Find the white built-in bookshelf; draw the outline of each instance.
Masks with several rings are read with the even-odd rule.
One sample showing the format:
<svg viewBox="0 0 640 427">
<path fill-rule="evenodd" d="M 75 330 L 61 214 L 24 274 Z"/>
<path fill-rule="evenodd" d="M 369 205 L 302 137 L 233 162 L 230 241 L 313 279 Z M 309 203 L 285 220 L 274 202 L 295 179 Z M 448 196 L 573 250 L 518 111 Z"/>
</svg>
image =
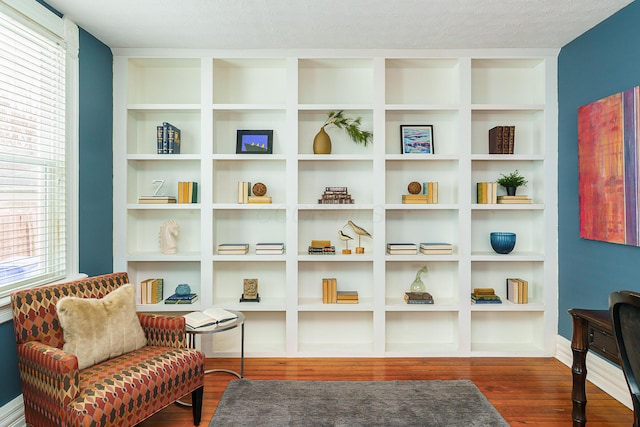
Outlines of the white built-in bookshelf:
<svg viewBox="0 0 640 427">
<path fill-rule="evenodd" d="M 114 271 L 127 271 L 133 284 L 151 277 L 163 277 L 166 297 L 180 283 L 188 283 L 200 298 L 192 305 L 139 305 L 138 310 L 178 312 L 216 306 L 242 311 L 246 314 L 245 349 L 247 356 L 309 357 L 320 356 L 548 356 L 554 354 L 557 323 L 557 51 L 319 51 L 297 52 L 171 51 L 114 49 Z M 342 130 L 327 127 L 333 146 L 331 155 L 313 155 L 312 140 L 330 110 L 344 110 L 350 116 L 362 116 L 363 128 L 374 132 L 374 143 L 366 147 L 353 143 Z M 476 204 L 476 182 L 493 180 L 517 168 L 530 182 L 519 194 L 529 194 L 534 203 L 519 205 Z M 153 193 L 153 179 L 164 179 L 169 193 L 175 195 L 178 181 L 198 181 L 200 198 L 197 204 L 138 205 L 137 197 Z M 436 154 L 400 154 L 401 124 L 433 124 Z M 237 129 L 273 129 L 273 155 L 236 155 L 235 150 Z M 386 255 L 386 242 L 447 241 L 454 245 L 453 255 Z M 349 219 L 373 233 L 373 239 L 362 238 L 365 254 L 342 255 L 338 232 Z M 182 130 L 181 155 L 156 155 L 156 125 L 168 120 Z M 488 129 L 503 124 L 516 125 L 514 155 L 488 155 Z M 409 182 L 439 181 L 439 204 L 414 205 L 401 203 Z M 240 347 L 239 331 L 204 337 L 202 346 L 209 356 L 238 355 Z M 322 277 L 336 277 L 339 289 L 359 291 L 359 304 L 322 304 Z M 273 204 L 237 204 L 237 181 L 266 183 Z M 432 305 L 406 305 L 402 297 L 423 265 L 430 270 L 421 277 L 436 303 Z M 171 218 L 179 224 L 178 254 L 162 255 L 157 241 L 161 224 Z M 513 304 L 506 300 L 505 278 L 519 277 L 529 281 L 529 304 Z M 490 231 L 516 231 L 518 244 L 510 255 L 493 253 L 489 240 Z M 356 202 L 352 205 L 321 205 L 317 202 L 326 186 L 346 186 Z M 473 287 L 493 287 L 503 300 L 503 304 L 472 305 L 469 296 Z M 244 278 L 258 278 L 261 303 L 239 303 Z M 311 239 L 331 239 L 338 255 L 307 255 Z M 218 255 L 218 243 L 246 242 L 251 245 L 248 255 Z M 285 242 L 285 255 L 254 255 L 257 242 Z"/>
</svg>

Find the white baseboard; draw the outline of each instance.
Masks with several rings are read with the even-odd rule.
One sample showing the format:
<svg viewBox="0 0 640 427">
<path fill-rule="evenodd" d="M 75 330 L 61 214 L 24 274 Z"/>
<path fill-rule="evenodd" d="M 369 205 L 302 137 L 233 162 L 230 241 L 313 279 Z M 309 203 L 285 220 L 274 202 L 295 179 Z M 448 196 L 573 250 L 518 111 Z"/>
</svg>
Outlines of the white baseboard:
<svg viewBox="0 0 640 427">
<path fill-rule="evenodd" d="M 24 417 L 24 407 L 23 398 L 21 394 L 15 398 L 11 401 L 1 407 L 0 408 L 0 425 L 8 427 L 25 427 L 26 423 Z"/>
<path fill-rule="evenodd" d="M 587 370 L 587 380 L 623 404 L 630 409 L 633 409 L 630 393 L 622 369 L 614 365 L 608 361 L 588 351 L 586 360 Z M 573 355 L 571 348 L 571 342 L 558 334 L 557 341 L 556 358 L 570 368 L 572 367 Z"/>
</svg>

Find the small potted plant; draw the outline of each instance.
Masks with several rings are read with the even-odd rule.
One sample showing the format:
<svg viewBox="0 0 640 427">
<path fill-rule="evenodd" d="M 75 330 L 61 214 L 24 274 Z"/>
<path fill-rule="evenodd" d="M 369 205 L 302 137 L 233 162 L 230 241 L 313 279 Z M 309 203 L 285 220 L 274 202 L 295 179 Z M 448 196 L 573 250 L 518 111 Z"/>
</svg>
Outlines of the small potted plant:
<svg viewBox="0 0 640 427">
<path fill-rule="evenodd" d="M 325 131 L 326 126 L 333 125 L 340 129 L 345 130 L 351 139 L 355 142 L 364 146 L 371 142 L 373 137 L 373 133 L 369 131 L 360 130 L 361 122 L 361 117 L 354 118 L 345 117 L 343 110 L 329 112 L 326 120 L 315 137 L 313 147 L 314 154 L 331 154 L 331 140 L 329 136 Z"/>
<path fill-rule="evenodd" d="M 502 186 L 505 187 L 509 196 L 515 196 L 517 187 L 524 186 L 529 182 L 520 174 L 517 169 L 512 172 L 507 175 L 503 174 L 497 179 L 497 183 Z"/>
</svg>

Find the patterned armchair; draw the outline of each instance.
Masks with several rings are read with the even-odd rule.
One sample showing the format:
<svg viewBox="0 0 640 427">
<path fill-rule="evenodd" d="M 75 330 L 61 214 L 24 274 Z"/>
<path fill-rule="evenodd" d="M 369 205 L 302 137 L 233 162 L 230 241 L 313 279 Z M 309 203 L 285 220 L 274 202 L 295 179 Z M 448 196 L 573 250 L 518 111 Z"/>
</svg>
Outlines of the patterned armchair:
<svg viewBox="0 0 640 427">
<path fill-rule="evenodd" d="M 64 338 L 56 310 L 57 301 L 66 295 L 84 298 L 101 298 L 128 282 L 128 273 L 114 273 L 55 285 L 51 285 L 14 292 L 11 297 L 18 356 L 18 362 L 27 424 L 33 426 L 133 426 L 191 392 L 194 426 L 200 423 L 204 382 L 204 355 L 197 350 L 185 348 L 185 318 L 137 313 L 147 339 L 147 345 L 139 349 L 79 370 L 77 356 L 63 351 Z"/>
</svg>

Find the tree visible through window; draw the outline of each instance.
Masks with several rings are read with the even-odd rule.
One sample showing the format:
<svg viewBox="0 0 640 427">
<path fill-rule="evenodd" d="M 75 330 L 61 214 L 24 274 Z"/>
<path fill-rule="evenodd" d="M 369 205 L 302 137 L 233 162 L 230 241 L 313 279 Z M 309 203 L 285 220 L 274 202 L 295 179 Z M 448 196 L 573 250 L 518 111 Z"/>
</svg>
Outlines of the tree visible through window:
<svg viewBox="0 0 640 427">
<path fill-rule="evenodd" d="M 66 268 L 66 246 L 65 111 L 65 51 L 63 42 L 35 31 L 0 12 L 0 296 L 5 295 L 12 289 L 22 285 L 43 283 L 64 276 Z"/>
</svg>

